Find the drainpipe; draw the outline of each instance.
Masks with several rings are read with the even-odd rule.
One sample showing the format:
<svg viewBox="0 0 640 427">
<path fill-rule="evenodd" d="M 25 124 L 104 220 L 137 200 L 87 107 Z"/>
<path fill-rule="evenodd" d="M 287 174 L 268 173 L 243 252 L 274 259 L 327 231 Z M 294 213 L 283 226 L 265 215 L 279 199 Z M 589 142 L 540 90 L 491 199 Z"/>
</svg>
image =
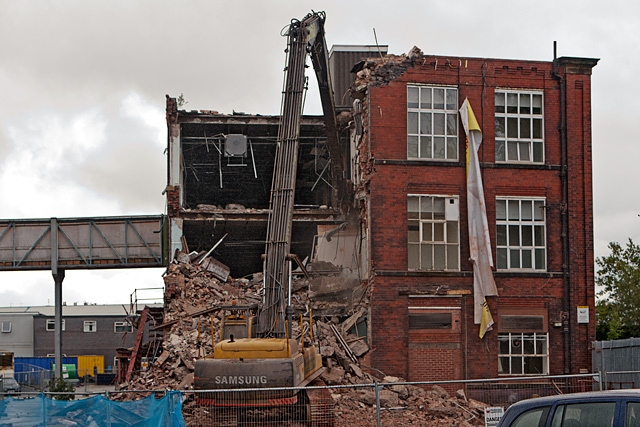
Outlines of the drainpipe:
<svg viewBox="0 0 640 427">
<path fill-rule="evenodd" d="M 570 320 L 570 298 L 569 253 L 568 230 L 568 189 L 567 166 L 567 142 L 566 119 L 566 83 L 564 77 L 558 73 L 558 66 L 556 46 L 556 41 L 554 41 L 553 47 L 554 53 L 553 68 L 552 77 L 558 81 L 560 92 L 560 124 L 559 128 L 561 147 L 561 170 L 560 174 L 561 186 L 561 204 L 560 208 L 561 222 L 562 262 L 563 288 L 563 313 L 562 318 L 563 326 L 564 374 L 569 374 L 571 371 L 571 343 Z"/>
</svg>

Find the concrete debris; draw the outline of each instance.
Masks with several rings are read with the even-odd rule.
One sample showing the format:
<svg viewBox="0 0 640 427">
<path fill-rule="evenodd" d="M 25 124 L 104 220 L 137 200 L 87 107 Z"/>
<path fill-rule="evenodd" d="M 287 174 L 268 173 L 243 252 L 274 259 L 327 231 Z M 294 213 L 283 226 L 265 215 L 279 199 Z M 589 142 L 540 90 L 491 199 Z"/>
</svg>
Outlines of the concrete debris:
<svg viewBox="0 0 640 427">
<path fill-rule="evenodd" d="M 383 408 L 383 425 L 456 425 L 461 426 L 482 425 L 484 404 L 467 400 L 462 392 L 452 397 L 445 389 L 436 386 L 425 389 L 410 385 L 384 385 L 390 383 L 403 382 L 401 378 L 384 376 L 360 363 L 370 350 L 365 337 L 355 335 L 358 323 L 366 320 L 369 301 L 369 289 L 360 287 L 352 292 L 353 298 L 344 298 L 344 291 L 334 294 L 317 289 L 312 300 L 309 282 L 314 279 L 302 276 L 294 279 L 294 316 L 303 315 L 303 328 L 309 328 L 309 312 L 314 316 L 314 338 L 322 356 L 325 370 L 321 377 L 327 385 L 355 386 L 331 390 L 336 406 L 335 426 L 356 426 L 375 425 L 375 392 L 369 387 L 357 387 L 357 385 L 377 383 L 380 388 L 380 403 Z M 164 324 L 155 327 L 165 331 L 161 352 L 145 371 L 137 372 L 130 381 L 119 385 L 119 390 L 161 390 L 166 389 L 189 390 L 193 388 L 194 360 L 210 353 L 219 335 L 220 307 L 235 303 L 240 306 L 259 303 L 262 274 L 258 272 L 251 277 L 236 279 L 229 276 L 226 281 L 220 280 L 204 263 L 200 264 L 184 254 L 178 254 L 165 273 L 165 303 Z M 114 395 L 117 400 L 135 399 L 145 396 L 142 391 Z M 293 322 L 294 336 L 300 336 L 300 322 Z M 191 398 L 184 403 L 186 409 L 197 404 Z M 324 299 L 317 299 L 318 294 L 324 295 Z"/>
<path fill-rule="evenodd" d="M 407 69 L 417 64 L 422 65 L 427 64 L 427 59 L 422 50 L 415 46 L 405 55 L 395 55 L 389 54 L 382 57 L 373 57 L 361 62 L 355 70 L 356 76 L 352 90 L 354 97 L 358 98 L 363 97 L 364 92 L 368 86 L 379 86 L 394 80 L 404 73 Z"/>
</svg>

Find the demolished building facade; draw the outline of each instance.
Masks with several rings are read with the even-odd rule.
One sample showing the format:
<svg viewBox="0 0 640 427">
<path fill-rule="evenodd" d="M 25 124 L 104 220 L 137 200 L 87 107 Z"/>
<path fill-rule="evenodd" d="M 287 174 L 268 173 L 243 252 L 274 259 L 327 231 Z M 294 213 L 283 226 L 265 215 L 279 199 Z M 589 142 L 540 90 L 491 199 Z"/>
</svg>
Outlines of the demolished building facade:
<svg viewBox="0 0 640 427">
<path fill-rule="evenodd" d="M 591 368 L 590 344 L 595 338 L 591 156 L 590 74 L 598 60 L 582 58 L 558 58 L 550 62 L 431 56 L 414 47 L 406 56 L 387 55 L 385 49 L 339 45 L 332 50 L 331 63 L 343 161 L 340 177 L 333 167 L 322 117 L 305 116 L 302 121 L 291 247 L 313 295 L 330 295 L 337 304 L 324 304 L 314 315 L 348 321 L 351 332 L 364 337 L 368 350 L 357 356 L 376 370 L 412 381 L 490 378 L 499 376 L 575 373 Z M 219 262 L 218 279 L 250 277 L 261 271 L 279 117 L 180 110 L 175 98 L 167 97 L 168 153 L 167 211 L 170 225 L 169 244 L 172 256 L 203 252 Z M 457 112 L 466 97 L 475 111 L 484 139 L 479 152 L 498 296 L 486 297 L 495 324 L 481 339 L 474 320 L 473 269 L 469 257 L 466 187 L 465 135 Z M 361 304 L 366 293 L 367 308 Z"/>
</svg>

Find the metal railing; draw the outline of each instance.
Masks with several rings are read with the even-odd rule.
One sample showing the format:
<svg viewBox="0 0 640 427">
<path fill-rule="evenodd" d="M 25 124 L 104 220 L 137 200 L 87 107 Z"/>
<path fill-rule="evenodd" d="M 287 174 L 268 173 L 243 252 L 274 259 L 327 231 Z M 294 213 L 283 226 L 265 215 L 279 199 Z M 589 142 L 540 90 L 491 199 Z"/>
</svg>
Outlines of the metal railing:
<svg viewBox="0 0 640 427">
<path fill-rule="evenodd" d="M 251 427 L 282 426 L 351 427 L 355 425 L 388 426 L 410 422 L 425 425 L 446 419 L 451 423 L 470 422 L 475 425 L 482 425 L 484 407 L 506 407 L 520 400 L 533 397 L 564 394 L 603 389 L 603 374 L 589 374 L 449 381 L 377 383 L 298 388 L 251 388 L 201 391 L 182 390 L 182 414 L 188 427 L 238 426 Z M 97 393 L 87 393 L 81 386 L 76 392 L 75 399 L 83 399 L 99 393 L 112 400 L 138 400 L 151 395 L 161 396 L 167 390 L 116 390 Z"/>
<path fill-rule="evenodd" d="M 477 425 L 484 422 L 484 407 L 507 407 L 517 401 L 534 397 L 601 390 L 600 374 L 579 374 L 574 375 L 421 382 L 404 382 L 340 385 L 300 388 L 252 388 L 198 391 L 183 391 L 184 399 L 182 411 L 187 427 L 237 426 L 253 427 L 282 426 L 352 427 L 356 425 L 387 426 L 410 422 L 426 425 L 447 418 L 453 423 L 470 422 Z M 125 394 L 134 392 L 121 391 Z"/>
<path fill-rule="evenodd" d="M 640 371 L 602 371 L 602 387 L 607 390 L 622 389 L 630 389 L 640 387 Z"/>
</svg>

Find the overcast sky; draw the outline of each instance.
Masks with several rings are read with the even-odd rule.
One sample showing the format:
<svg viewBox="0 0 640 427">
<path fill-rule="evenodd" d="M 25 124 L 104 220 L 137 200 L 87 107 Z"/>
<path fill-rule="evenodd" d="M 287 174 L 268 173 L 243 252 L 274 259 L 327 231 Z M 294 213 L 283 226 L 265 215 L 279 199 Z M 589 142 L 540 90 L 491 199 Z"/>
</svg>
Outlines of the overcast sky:
<svg viewBox="0 0 640 427">
<path fill-rule="evenodd" d="M 187 99 L 186 109 L 212 109 L 226 114 L 235 111 L 277 115 L 280 106 L 286 39 L 279 34 L 292 18 L 302 19 L 310 10 L 326 10 L 327 44 L 375 44 L 374 28 L 378 43 L 389 45 L 389 53 L 402 54 L 417 45 L 424 53 L 447 56 L 553 60 L 553 41 L 557 41 L 558 56 L 601 58 L 592 75 L 595 245 L 596 256 L 606 255 L 609 241 L 640 243 L 640 206 L 638 170 L 640 151 L 637 128 L 638 72 L 640 68 L 640 2 L 579 0 L 497 1 L 460 0 L 452 1 L 319 1 L 138 1 L 134 0 L 0 1 L 0 219 L 158 214 L 165 212 L 166 155 L 165 94 Z M 99 273 L 68 271 L 63 284 L 63 300 L 69 303 L 127 303 L 135 288 L 162 287 L 161 269 L 144 270 L 112 270 Z M 50 272 L 0 272 L 0 306 L 53 304 L 54 286 Z M 315 84 L 307 97 L 307 113 L 321 113 Z"/>
</svg>

